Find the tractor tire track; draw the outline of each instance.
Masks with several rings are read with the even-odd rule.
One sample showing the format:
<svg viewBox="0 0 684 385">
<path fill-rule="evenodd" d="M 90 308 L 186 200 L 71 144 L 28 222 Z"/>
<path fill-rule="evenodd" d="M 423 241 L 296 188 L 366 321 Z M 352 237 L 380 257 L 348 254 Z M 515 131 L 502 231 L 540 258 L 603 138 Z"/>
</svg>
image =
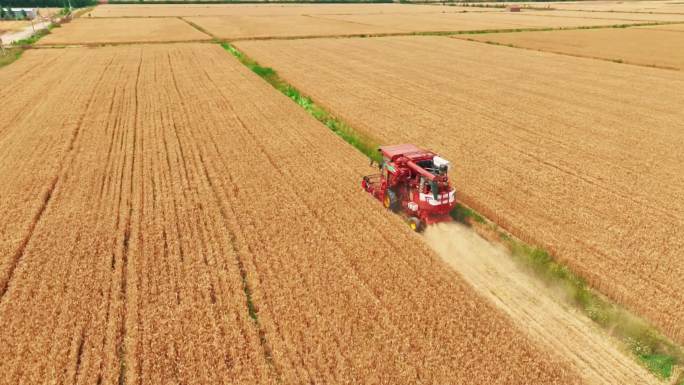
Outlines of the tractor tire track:
<svg viewBox="0 0 684 385">
<path fill-rule="evenodd" d="M 66 152 L 59 161 L 58 172 L 52 179 L 42 197 L 42 202 L 28 227 L 26 234 L 19 244 L 13 256 L 6 272 L 0 276 L 0 305 L 9 287 L 15 271 L 21 260 L 38 224 L 47 208 L 60 179 L 68 170 L 70 164 L 66 164 L 73 156 L 74 145 L 77 139 L 85 117 L 88 113 L 101 83 L 109 67 L 113 61 L 113 58 L 105 67 L 94 85 L 85 107 L 82 111 L 75 128 L 72 132 L 70 139 L 66 147 Z"/>
</svg>

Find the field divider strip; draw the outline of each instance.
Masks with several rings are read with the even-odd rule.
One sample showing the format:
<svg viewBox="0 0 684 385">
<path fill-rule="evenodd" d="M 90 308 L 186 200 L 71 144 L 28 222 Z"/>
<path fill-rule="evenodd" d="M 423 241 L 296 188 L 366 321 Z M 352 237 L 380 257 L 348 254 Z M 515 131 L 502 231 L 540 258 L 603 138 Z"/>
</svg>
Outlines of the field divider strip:
<svg viewBox="0 0 684 385">
<path fill-rule="evenodd" d="M 213 39 L 216 39 L 216 36 L 215 36 L 211 33 L 202 27 L 195 23 L 180 16 L 176 17 L 182 21 L 186 23 L 191 27 L 195 29 Z"/>
<path fill-rule="evenodd" d="M 46 28 L 35 31 L 33 35 L 25 39 L 13 42 L 12 44 L 4 48 L 0 57 L 0 68 L 10 64 L 19 59 L 26 50 L 38 48 L 35 44 L 42 38 L 47 35 L 50 34 L 52 29 L 61 27 L 61 24 L 66 22 L 65 18 L 69 15 L 65 14 L 64 18 L 51 22 Z M 95 7 L 87 7 L 70 14 L 74 18 L 78 18 L 84 13 L 92 10 Z"/>
<path fill-rule="evenodd" d="M 229 43 L 224 41 L 220 43 L 223 48 L 237 58 L 240 62 L 269 83 L 272 86 L 295 102 L 312 116 L 322 123 L 332 131 L 371 159 L 379 161 L 380 157 L 376 149 L 379 141 L 371 136 L 366 134 L 362 134 L 332 114 L 321 106 L 317 104 L 309 97 L 302 95 L 300 91 L 279 77 L 273 69 L 261 66 L 255 61 L 245 55 L 240 51 Z"/>
<path fill-rule="evenodd" d="M 216 37 L 216 39 L 231 42 L 263 40 L 294 40 L 315 39 L 338 38 L 366 38 L 410 36 L 448 36 L 482 34 L 507 33 L 528 32 L 558 31 L 573 30 L 625 28 L 647 26 L 668 25 L 673 24 L 681 24 L 684 22 L 671 22 L 653 22 L 631 23 L 590 26 L 556 27 L 505 28 L 474 30 L 429 31 L 397 32 L 356 34 L 316 35 L 288 36 L 250 37 L 231 38 L 223 39 Z"/>
<path fill-rule="evenodd" d="M 202 43 L 214 43 L 210 37 L 204 39 L 182 40 L 150 41 L 136 41 L 114 42 L 104 42 L 82 43 L 69 44 L 59 43 L 49 43 L 36 46 L 34 45 L 26 48 L 26 49 L 67 48 L 76 48 L 83 47 L 94 48 L 112 46 L 140 45 L 167 44 L 187 44 L 191 43 L 195 44 Z"/>
<path fill-rule="evenodd" d="M 473 198 L 461 195 L 461 200 L 451 214 L 453 219 L 470 227 L 484 237 L 501 244 L 509 250 L 512 259 L 532 275 L 546 284 L 560 285 L 569 295 L 568 303 L 579 310 L 596 324 L 605 332 L 619 340 L 632 355 L 635 360 L 645 367 L 658 378 L 669 379 L 672 384 L 684 385 L 684 372 L 677 373 L 677 367 L 684 365 L 684 349 L 670 340 L 646 321 L 613 302 L 596 290 L 590 287 L 583 278 L 577 275 L 567 266 L 557 260 L 552 254 L 540 247 L 526 242 L 514 235 L 491 218 L 496 218 L 495 213 L 481 214 L 488 211 Z M 380 142 L 375 138 L 351 126 L 302 93 L 296 88 L 278 75 L 274 69 L 262 66 L 256 61 L 226 41 L 220 41 L 220 45 L 241 63 L 297 104 L 312 116 L 372 160 L 379 161 L 380 156 L 376 150 Z M 678 376 L 675 381 L 673 374 Z"/>
<path fill-rule="evenodd" d="M 548 11 L 561 11 L 584 12 L 607 13 L 625 13 L 640 14 L 663 15 L 680 15 L 684 14 L 683 12 L 633 11 L 635 10 L 609 10 L 575 9 L 543 7 L 523 6 L 521 10 Z M 497 8 L 504 9 L 509 5 L 508 3 L 494 4 L 484 4 L 461 2 L 462 1 L 446 0 L 444 5 L 449 6 L 454 6 L 478 8 Z M 428 4 L 426 3 L 417 1 L 403 0 L 408 2 L 408 4 Z M 542 1 L 540 4 L 544 4 Z"/>
<path fill-rule="evenodd" d="M 647 64 L 634 62 L 622 59 L 613 59 L 589 55 L 585 55 L 545 49 L 520 46 L 510 43 L 503 43 L 487 40 L 479 40 L 471 38 L 466 38 L 455 35 L 456 36 L 450 36 L 451 38 L 484 44 L 527 50 L 537 52 L 541 52 L 567 56 L 579 58 L 590 59 L 605 61 L 614 63 L 632 65 L 642 67 L 676 71 L 681 71 L 681 69 L 676 67 L 672 67 L 654 64 Z"/>
<path fill-rule="evenodd" d="M 10 64 L 19 59 L 26 50 L 35 47 L 35 43 L 43 37 L 49 34 L 52 28 L 60 27 L 56 24 L 50 24 L 47 28 L 36 31 L 33 35 L 28 38 L 14 42 L 8 46 L 3 45 L 2 54 L 0 57 L 0 68 Z"/>
<path fill-rule="evenodd" d="M 185 22 L 208 37 L 204 39 L 178 40 L 150 41 L 98 42 L 69 44 L 59 43 L 51 43 L 35 45 L 38 39 L 48 34 L 49 32 L 43 33 L 37 38 L 32 40 L 27 44 L 22 44 L 9 49 L 17 51 L 0 57 L 0 67 L 8 64 L 19 58 L 24 51 L 30 49 L 49 49 L 78 48 L 82 47 L 93 48 L 112 46 L 119 46 L 156 44 L 196 44 L 247 41 L 276 40 L 334 39 L 351 38 L 368 38 L 414 36 L 434 36 L 457 37 L 461 35 L 530 32 L 563 31 L 593 29 L 628 28 L 632 27 L 680 24 L 684 22 L 655 22 L 633 23 L 593 26 L 563 27 L 543 27 L 500 29 L 441 31 L 388 32 L 384 33 L 360 33 L 325 35 L 309 35 L 275 36 L 222 38 L 213 34 L 199 25 L 180 16 L 162 18 L 176 18 Z M 674 70 L 674 68 L 658 66 L 651 67 Z M 3 60 L 6 56 L 9 60 Z M 605 59 L 609 62 L 614 60 Z"/>
<path fill-rule="evenodd" d="M 542 27 L 487 29 L 479 30 L 424 31 L 395 32 L 379 33 L 358 33 L 326 35 L 279 36 L 226 38 L 217 36 L 199 25 L 184 18 L 189 16 L 176 16 L 199 31 L 212 37 L 214 43 L 225 43 L 241 41 L 270 40 L 293 40 L 314 39 L 337 38 L 367 38 L 401 36 L 447 36 L 477 34 L 500 33 L 530 32 L 572 30 L 593 29 L 626 28 L 632 27 L 680 24 L 684 22 L 670 21 L 647 21 L 632 23 L 611 24 L 607 25 L 562 27 Z M 325 20 L 332 20 L 325 17 L 330 15 L 302 15 Z M 143 43 L 132 42 L 126 44 L 141 44 Z M 367 25 L 362 23 L 357 24 Z"/>
</svg>

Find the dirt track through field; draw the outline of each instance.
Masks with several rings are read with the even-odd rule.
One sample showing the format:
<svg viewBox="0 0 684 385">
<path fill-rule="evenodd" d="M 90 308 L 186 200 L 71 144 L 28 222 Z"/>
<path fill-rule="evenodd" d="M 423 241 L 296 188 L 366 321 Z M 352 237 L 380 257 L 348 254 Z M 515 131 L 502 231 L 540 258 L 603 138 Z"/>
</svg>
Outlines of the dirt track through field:
<svg viewBox="0 0 684 385">
<path fill-rule="evenodd" d="M 460 224 L 441 224 L 427 228 L 425 240 L 438 254 L 477 290 L 501 309 L 523 330 L 534 340 L 564 358 L 574 367 L 586 384 L 606 385 L 641 384 L 659 384 L 657 380 L 626 353 L 617 348 L 618 342 L 599 329 L 585 316 L 564 302 L 561 292 L 546 286 L 518 267 L 504 249 L 491 244 L 471 230 Z"/>
</svg>

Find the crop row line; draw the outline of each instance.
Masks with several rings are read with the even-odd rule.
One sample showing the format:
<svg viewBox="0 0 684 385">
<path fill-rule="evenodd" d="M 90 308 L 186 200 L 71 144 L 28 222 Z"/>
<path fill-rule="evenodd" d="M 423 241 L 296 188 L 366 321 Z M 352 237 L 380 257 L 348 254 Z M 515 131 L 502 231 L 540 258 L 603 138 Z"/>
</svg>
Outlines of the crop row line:
<svg viewBox="0 0 684 385">
<path fill-rule="evenodd" d="M 212 162 L 206 160 L 201 147 L 196 150 L 189 149 L 193 156 L 186 157 L 182 146 L 180 147 L 181 157 L 187 162 L 191 159 L 196 157 L 195 161 L 198 172 L 203 175 L 208 185 L 210 193 L 215 199 L 220 215 L 228 226 L 228 243 L 236 262 L 247 312 L 257 332 L 262 353 L 266 362 L 273 366 L 278 376 L 278 369 L 275 365 L 270 345 L 266 338 L 266 332 L 259 318 L 259 307 L 254 298 L 252 284 L 250 280 L 247 262 L 238 245 L 246 243 L 244 240 L 245 236 L 239 225 L 235 221 L 237 214 L 233 208 L 232 201 L 236 198 L 229 192 L 237 187 L 224 188 L 215 182 L 209 166 Z M 173 88 L 180 101 L 190 96 L 182 92 L 171 62 L 171 58 L 167 56 L 169 60 L 169 66 L 171 73 Z M 213 138 L 213 134 L 209 131 L 199 134 L 196 138 L 194 130 L 187 132 L 193 143 L 202 143 L 201 137 Z M 205 71 L 204 76 L 214 88 L 218 88 L 213 79 Z M 216 145 L 216 141 L 212 140 L 207 143 L 212 143 L 216 154 L 220 154 L 220 150 Z M 178 135 L 178 128 L 174 127 L 174 133 L 179 144 L 183 142 Z M 231 204 L 225 204 L 225 199 L 222 199 L 222 193 L 228 196 Z M 182 108 L 189 116 L 191 111 L 187 110 L 185 103 L 181 102 Z M 237 114 L 233 113 L 236 120 L 244 126 Z M 247 243 L 246 248 L 251 251 L 251 246 Z M 226 105 L 232 109 L 227 100 Z M 189 179 L 186 168 L 186 178 Z M 228 179 L 232 182 L 232 177 Z"/>
<path fill-rule="evenodd" d="M 66 152 L 60 160 L 57 172 L 49 184 L 43 195 L 41 204 L 28 227 L 26 234 L 18 246 L 11 260 L 10 265 L 6 273 L 0 279 L 0 300 L 1 302 L 9 287 L 15 271 L 22 258 L 38 224 L 43 216 L 49 204 L 60 179 L 68 168 L 67 162 L 73 153 L 74 145 L 77 139 L 82 126 L 85 115 L 90 108 L 94 99 L 96 87 L 94 87 L 88 99 L 83 113 L 79 118 L 66 146 Z M 106 72 L 107 68 L 105 67 L 96 83 L 98 84 L 102 81 Z"/>
</svg>

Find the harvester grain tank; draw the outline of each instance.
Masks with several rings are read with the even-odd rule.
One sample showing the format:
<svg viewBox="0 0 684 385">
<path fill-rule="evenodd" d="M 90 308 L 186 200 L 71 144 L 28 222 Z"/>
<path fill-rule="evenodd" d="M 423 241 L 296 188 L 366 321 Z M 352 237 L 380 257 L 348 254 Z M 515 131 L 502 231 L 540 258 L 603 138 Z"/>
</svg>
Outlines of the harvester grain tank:
<svg viewBox="0 0 684 385">
<path fill-rule="evenodd" d="M 378 150 L 382 156 L 382 161 L 379 165 L 380 173 L 364 176 L 362 182 L 362 187 L 380 201 L 386 208 L 402 215 L 414 231 L 421 231 L 428 225 L 452 220 L 450 213 L 456 204 L 455 191 L 451 185 L 448 176 L 450 164 L 447 160 L 430 151 L 423 150 L 412 144 L 402 144 L 403 145 L 381 146 Z"/>
</svg>

